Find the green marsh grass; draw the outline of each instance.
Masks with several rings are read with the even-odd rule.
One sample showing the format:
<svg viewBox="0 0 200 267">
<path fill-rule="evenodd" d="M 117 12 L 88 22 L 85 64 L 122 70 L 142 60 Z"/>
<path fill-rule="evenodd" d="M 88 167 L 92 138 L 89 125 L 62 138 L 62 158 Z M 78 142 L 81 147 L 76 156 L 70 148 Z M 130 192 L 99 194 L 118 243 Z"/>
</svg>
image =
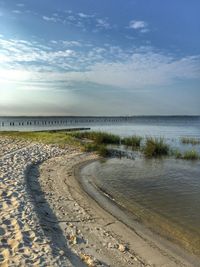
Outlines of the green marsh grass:
<svg viewBox="0 0 200 267">
<path fill-rule="evenodd" d="M 145 156 L 149 158 L 156 157 L 166 156 L 169 155 L 169 145 L 165 143 L 164 139 L 163 138 L 159 138 L 147 137 L 146 140 L 143 151 Z"/>
<path fill-rule="evenodd" d="M 122 144 L 127 145 L 125 146 L 130 146 L 134 149 L 139 149 L 141 145 L 142 137 L 138 136 L 134 135 L 136 136 L 127 137 L 122 139 Z"/>
<path fill-rule="evenodd" d="M 189 144 L 196 145 L 200 144 L 200 139 L 196 138 L 188 137 L 182 137 L 181 139 L 181 143 L 184 144 Z"/>
<path fill-rule="evenodd" d="M 12 138 L 28 140 L 32 142 L 40 142 L 48 144 L 55 144 L 63 148 L 67 145 L 71 145 L 82 148 L 82 150 L 89 152 L 97 152 L 100 156 L 105 157 L 109 155 L 109 151 L 105 145 L 114 144 L 119 145 L 120 141 L 120 137 L 116 135 L 102 132 L 97 132 L 93 131 L 89 132 L 76 132 L 58 131 L 56 132 L 46 131 L 44 132 L 1 132 L 0 136 L 8 136 Z M 190 150 L 183 153 L 177 150 L 170 150 L 169 145 L 165 143 L 164 138 L 159 138 L 147 137 L 144 145 L 142 148 L 141 145 L 142 137 L 138 136 L 133 136 L 121 139 L 121 143 L 128 146 L 132 146 L 133 149 L 137 149 L 141 151 L 147 158 L 166 156 L 173 156 L 178 159 L 192 160 L 196 160 L 200 159 L 200 156 L 196 150 Z M 85 140 L 85 142 L 82 141 Z"/>
<path fill-rule="evenodd" d="M 70 135 L 80 139 L 89 139 L 94 141 L 95 143 L 100 144 L 119 144 L 120 142 L 120 137 L 117 135 L 112 134 L 104 132 L 86 131 L 88 132 L 73 132 L 69 133 Z"/>
<path fill-rule="evenodd" d="M 200 159 L 200 156 L 198 152 L 194 150 L 189 150 L 181 153 L 179 150 L 174 150 L 171 152 L 171 156 L 173 156 L 177 159 L 192 160 L 196 160 Z"/>
<path fill-rule="evenodd" d="M 7 136 L 12 138 L 28 140 L 34 142 L 40 142 L 48 144 L 56 144 L 62 147 L 63 147 L 66 145 L 71 145 L 80 146 L 80 142 L 78 142 L 75 138 L 70 135 L 68 135 L 66 131 L 62 131 L 56 132 L 47 131 L 45 132 L 2 132 L 1 131 L 0 136 Z"/>
<path fill-rule="evenodd" d="M 184 152 L 182 156 L 182 159 L 189 160 L 196 160 L 200 159 L 200 156 L 197 151 L 193 150 L 189 150 L 189 151 Z"/>
</svg>

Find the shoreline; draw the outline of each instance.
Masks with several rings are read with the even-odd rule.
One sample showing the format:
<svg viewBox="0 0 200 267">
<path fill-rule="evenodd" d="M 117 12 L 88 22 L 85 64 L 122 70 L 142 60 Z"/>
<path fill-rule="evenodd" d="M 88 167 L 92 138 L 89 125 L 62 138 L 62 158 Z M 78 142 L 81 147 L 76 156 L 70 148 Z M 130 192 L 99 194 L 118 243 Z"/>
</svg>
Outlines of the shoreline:
<svg viewBox="0 0 200 267">
<path fill-rule="evenodd" d="M 152 247 L 156 248 L 158 250 L 163 254 L 167 253 L 170 258 L 174 258 L 175 261 L 180 260 L 181 265 L 181 261 L 187 261 L 187 266 L 191 266 L 188 264 L 192 264 L 192 266 L 199 266 L 199 259 L 197 255 L 195 255 L 181 247 L 172 241 L 168 240 L 167 237 L 160 235 L 161 234 L 150 229 L 141 222 L 140 222 L 136 216 L 127 210 L 115 201 L 112 196 L 102 190 L 92 180 L 92 178 L 89 178 L 85 181 L 81 176 L 81 170 L 86 166 L 94 161 L 88 161 L 76 166 L 74 171 L 75 177 L 79 182 L 82 188 L 82 190 L 86 192 L 93 201 L 97 203 L 97 204 L 101 208 L 106 212 L 118 220 L 142 239 Z M 176 266 L 182 266 L 178 265 Z"/>
<path fill-rule="evenodd" d="M 83 188 L 84 192 L 85 191 L 102 207 L 133 230 L 135 227 L 135 223 L 142 225 L 144 228 L 150 230 L 148 231 L 160 237 L 164 240 L 167 240 L 179 248 L 188 254 L 192 254 L 199 258 L 200 254 L 199 249 L 196 247 L 194 241 L 196 237 L 195 233 L 191 233 L 187 230 L 171 221 L 169 218 L 162 217 L 162 216 L 145 208 L 137 203 L 131 204 L 135 206 L 131 211 L 125 206 L 116 200 L 115 200 L 113 194 L 107 191 L 106 187 L 103 188 L 96 183 L 95 173 L 93 174 L 88 174 L 88 178 L 83 174 L 81 174 L 82 170 L 86 167 L 95 161 L 91 161 L 76 167 L 75 175 Z M 143 214 L 145 209 L 145 218 L 143 215 L 141 218 L 141 209 Z M 97 193 L 102 196 L 101 200 L 98 196 Z M 91 188 L 87 188 L 89 183 Z M 108 205 L 104 204 L 108 201 Z M 117 213 L 116 208 L 118 211 Z"/>
<path fill-rule="evenodd" d="M 82 152 L 77 148 L 68 145 L 63 150 L 56 145 L 47 145 L 40 143 L 2 137 L 0 141 L 1 146 L 0 155 L 0 179 L 1 183 L 0 192 L 1 199 L 0 208 L 1 223 L 0 228 L 0 265 L 5 267 L 10 265 L 17 266 L 70 266 L 81 267 L 85 266 L 96 267 L 105 266 L 126 267 L 131 266 L 135 267 L 156 266 L 170 267 L 177 266 L 198 266 L 199 261 L 192 261 L 172 253 L 160 246 L 160 237 L 152 236 L 152 241 L 148 240 L 145 229 L 135 221 L 135 232 L 128 227 L 118 219 L 99 206 L 99 204 L 86 193 L 77 179 L 77 172 L 81 164 L 86 164 L 90 161 L 98 159 L 98 155 Z"/>
</svg>

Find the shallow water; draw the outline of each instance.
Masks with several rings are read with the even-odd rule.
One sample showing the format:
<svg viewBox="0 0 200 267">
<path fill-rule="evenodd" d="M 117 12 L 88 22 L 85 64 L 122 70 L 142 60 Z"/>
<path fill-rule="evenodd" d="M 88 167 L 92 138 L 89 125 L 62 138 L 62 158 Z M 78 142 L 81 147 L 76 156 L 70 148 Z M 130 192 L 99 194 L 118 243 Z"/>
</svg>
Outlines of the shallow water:
<svg viewBox="0 0 200 267">
<path fill-rule="evenodd" d="M 121 159 L 109 159 L 103 162 L 94 162 L 87 166 L 82 171 L 82 176 L 91 176 L 98 187 L 112 196 L 116 202 L 137 216 L 138 219 L 146 224 L 151 228 L 164 235 L 177 241 L 194 252 L 198 254 L 200 247 L 200 162 L 195 162 L 171 159 L 159 160 L 147 160 L 139 158 L 135 160 Z"/>
<path fill-rule="evenodd" d="M 196 145 L 194 146 L 190 144 L 186 144 L 182 145 L 181 138 L 184 137 L 196 138 L 200 139 L 200 117 L 164 117 L 151 117 L 147 118 L 145 117 L 137 118 L 131 123 L 126 124 L 122 125 L 96 125 L 91 127 L 92 130 L 100 131 L 104 131 L 110 133 L 116 134 L 122 136 L 120 137 L 125 137 L 134 135 L 138 135 L 145 138 L 149 136 L 158 137 L 163 137 L 168 144 L 173 148 L 181 151 L 192 150 L 190 149 L 200 152 L 200 145 Z"/>
</svg>

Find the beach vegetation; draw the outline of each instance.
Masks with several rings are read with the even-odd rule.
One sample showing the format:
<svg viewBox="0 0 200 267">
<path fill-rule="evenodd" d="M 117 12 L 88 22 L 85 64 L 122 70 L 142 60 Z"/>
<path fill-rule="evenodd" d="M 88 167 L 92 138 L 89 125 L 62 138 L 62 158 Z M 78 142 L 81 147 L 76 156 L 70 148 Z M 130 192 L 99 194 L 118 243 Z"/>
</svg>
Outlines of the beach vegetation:
<svg viewBox="0 0 200 267">
<path fill-rule="evenodd" d="M 83 149 L 82 150 L 86 152 L 90 152 L 97 151 L 98 147 L 95 143 L 86 143 L 83 145 Z"/>
<path fill-rule="evenodd" d="M 145 156 L 149 158 L 156 157 L 165 156 L 169 155 L 169 145 L 165 143 L 164 139 L 163 138 L 159 138 L 150 137 L 146 138 L 145 144 L 143 150 Z"/>
<path fill-rule="evenodd" d="M 71 145 L 80 146 L 80 141 L 79 143 L 76 139 L 69 135 L 66 135 L 66 131 L 58 131 L 56 132 L 46 131 L 44 132 L 1 132 L 0 134 L 3 136 L 7 136 L 12 138 L 30 140 L 28 141 L 35 142 L 41 142 L 47 144 L 55 144 L 61 147 L 63 147 L 66 145 Z"/>
<path fill-rule="evenodd" d="M 99 156 L 104 157 L 108 157 L 110 155 L 109 150 L 106 146 L 107 145 L 100 145 L 99 147 L 98 145 L 97 154 L 98 152 Z"/>
<path fill-rule="evenodd" d="M 181 143 L 184 144 L 189 144 L 196 145 L 200 144 L 200 139 L 196 138 L 188 137 L 182 137 L 181 139 Z"/>
<path fill-rule="evenodd" d="M 177 159 L 192 160 L 196 160 L 200 159 L 200 156 L 197 151 L 193 150 L 189 150 L 181 153 L 179 150 L 173 150 L 171 154 L 173 156 Z"/>
<path fill-rule="evenodd" d="M 117 144 L 117 146 L 120 142 L 120 137 L 118 135 L 110 134 L 112 133 L 100 132 L 90 131 L 86 131 L 84 132 L 70 132 L 69 135 L 73 136 L 79 139 L 87 139 L 92 140 L 97 144 Z"/>
<path fill-rule="evenodd" d="M 182 153 L 177 149 L 173 150 L 171 150 L 171 156 L 175 157 L 177 159 L 181 159 L 182 157 Z"/>
<path fill-rule="evenodd" d="M 106 146 L 106 145 L 91 143 L 86 143 L 85 145 L 84 143 L 83 150 L 83 151 L 88 152 L 97 152 L 97 154 L 103 157 L 105 157 L 109 155 L 109 151 Z"/>
<path fill-rule="evenodd" d="M 187 160 L 196 160 L 200 159 L 200 156 L 197 151 L 193 150 L 189 150 L 189 151 L 184 152 L 181 158 Z"/>
<path fill-rule="evenodd" d="M 107 147 L 108 144 L 114 144 L 119 145 L 120 141 L 120 137 L 116 135 L 102 132 L 78 132 L 56 131 L 46 131 L 42 132 L 1 132 L 0 135 L 18 139 L 24 139 L 28 140 L 32 142 L 39 142 L 49 144 L 57 144 L 61 149 L 68 145 L 79 146 L 83 151 L 90 152 L 97 152 L 100 156 L 105 157 L 110 155 L 109 150 Z M 144 142 L 144 146 L 141 146 L 142 137 L 138 136 L 132 136 L 132 137 L 121 138 L 121 143 L 127 146 L 131 146 L 133 149 L 137 149 L 141 151 L 147 158 L 166 156 L 172 156 L 177 159 L 192 160 L 196 160 L 200 159 L 200 156 L 198 152 L 194 150 L 190 150 L 185 152 L 181 152 L 177 150 L 170 149 L 168 144 L 166 144 L 164 139 L 162 138 L 147 137 Z"/>
<path fill-rule="evenodd" d="M 122 144 L 126 145 L 127 146 L 131 146 L 133 150 L 134 149 L 139 149 L 141 145 L 142 137 L 134 135 L 135 136 L 127 137 L 122 139 Z"/>
</svg>

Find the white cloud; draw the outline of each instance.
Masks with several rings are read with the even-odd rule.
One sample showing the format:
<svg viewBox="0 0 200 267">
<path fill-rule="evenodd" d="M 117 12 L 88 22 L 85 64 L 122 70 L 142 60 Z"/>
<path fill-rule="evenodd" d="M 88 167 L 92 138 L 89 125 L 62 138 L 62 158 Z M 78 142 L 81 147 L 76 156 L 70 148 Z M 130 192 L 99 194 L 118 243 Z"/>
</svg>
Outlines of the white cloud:
<svg viewBox="0 0 200 267">
<path fill-rule="evenodd" d="M 95 83 L 103 85 L 108 85 L 116 87 L 132 89 L 137 88 L 143 89 L 150 86 L 164 86 L 172 84 L 178 79 L 179 80 L 195 79 L 199 78 L 200 68 L 199 61 L 200 57 L 188 57 L 177 60 L 169 58 L 165 56 L 159 54 L 151 53 L 144 54 L 140 54 L 133 54 L 130 60 L 122 63 L 120 62 L 112 63 L 97 63 L 92 66 L 88 71 L 84 72 L 70 72 L 63 74 L 62 73 L 60 78 L 69 81 L 86 81 Z M 59 77 L 56 74 L 54 78 Z"/>
<path fill-rule="evenodd" d="M 52 22 L 56 22 L 59 20 L 55 17 L 42 16 L 43 20 Z"/>
<path fill-rule="evenodd" d="M 58 41 L 56 40 L 51 40 L 50 43 L 55 44 L 57 45 L 58 43 Z"/>
<path fill-rule="evenodd" d="M 78 46 L 79 47 L 83 45 L 78 41 L 69 41 L 66 40 L 62 41 L 62 43 L 63 45 L 71 47 L 72 46 Z"/>
<path fill-rule="evenodd" d="M 71 15 L 66 18 L 70 21 L 76 21 L 76 18 L 72 15 Z"/>
<path fill-rule="evenodd" d="M 97 18 L 96 14 L 88 14 L 81 12 L 73 12 L 70 10 L 68 10 L 63 12 L 57 13 L 53 13 L 49 15 L 44 15 L 43 14 L 42 19 L 48 22 L 60 23 L 65 25 L 77 27 L 82 29 L 82 31 L 87 31 L 88 27 L 88 25 L 93 25 L 95 29 L 94 28 L 93 32 L 97 32 L 101 29 L 107 29 L 105 30 L 111 29 L 115 27 L 108 22 L 108 18 Z"/>
<path fill-rule="evenodd" d="M 42 82 L 50 83 L 65 82 L 71 83 L 76 82 L 90 82 L 102 85 L 107 85 L 122 88 L 126 88 L 132 90 L 141 88 L 141 90 L 147 87 L 158 86 L 164 86 L 172 84 L 178 79 L 180 80 L 195 79 L 199 77 L 200 66 L 196 63 L 200 58 L 192 57 L 185 58 L 178 60 L 173 60 L 157 54 L 150 53 L 145 55 L 141 54 L 134 54 L 130 60 L 123 63 L 118 62 L 116 63 L 97 63 L 91 66 L 89 70 L 84 72 L 78 71 L 61 72 L 44 70 L 43 72 L 33 71 L 27 71 L 23 70 L 19 71 L 15 70 L 9 70 L 1 72 L 1 79 L 3 74 L 8 80 L 33 82 Z"/>
<path fill-rule="evenodd" d="M 19 10 L 12 10 L 12 13 L 16 14 L 20 14 L 23 13 Z"/>
<path fill-rule="evenodd" d="M 90 15 L 83 13 L 78 13 L 79 17 L 87 19 L 87 18 L 91 18 L 95 16 L 94 15 Z"/>
<path fill-rule="evenodd" d="M 129 27 L 130 29 L 139 30 L 143 30 L 143 32 L 145 28 L 146 29 L 148 25 L 145 21 L 137 20 L 131 20 L 129 23 Z"/>
<path fill-rule="evenodd" d="M 97 22 L 96 26 L 99 28 L 107 29 L 111 29 L 112 28 L 110 24 L 108 23 L 107 19 L 97 19 L 96 22 Z"/>
<path fill-rule="evenodd" d="M 87 47 L 87 51 L 76 51 L 67 47 L 61 49 L 60 45 L 73 46 L 79 45 L 79 42 L 63 40 L 57 41 L 56 45 L 57 51 L 48 46 L 44 46 L 36 42 L 30 42 L 25 40 L 5 39 L 1 36 L 0 41 L 0 89 L 4 83 L 29 83 L 29 88 L 31 83 L 41 82 L 50 83 L 66 82 L 70 83 L 79 82 L 90 82 L 102 85 L 108 85 L 116 87 L 131 89 L 139 88 L 142 90 L 150 86 L 163 86 L 170 85 L 176 82 L 192 79 L 200 79 L 199 75 L 200 71 L 200 55 L 191 57 L 192 56 L 184 57 L 179 59 L 153 51 L 150 47 L 142 47 L 131 51 L 126 51 L 117 46 L 111 46 L 107 44 L 103 47 Z"/>
<path fill-rule="evenodd" d="M 52 61 L 53 60 L 56 58 L 63 58 L 73 56 L 75 56 L 76 52 L 75 54 L 75 51 L 68 49 L 67 50 L 61 51 L 51 52 L 46 54 L 46 55 L 49 59 L 50 60 Z"/>
<path fill-rule="evenodd" d="M 68 49 L 52 51 L 50 47 L 39 44 L 36 42 L 32 43 L 24 40 L 18 40 L 12 39 L 6 40 L 2 38 L 0 38 L 0 47 L 1 45 L 0 54 L 0 64 L 10 64 L 12 68 L 12 66 L 25 64 L 30 63 L 37 66 L 38 65 L 48 65 L 49 63 L 53 64 L 52 67 L 57 67 L 61 65 L 62 61 L 64 62 L 67 57 L 74 57 L 75 55 L 75 51 Z"/>
</svg>

